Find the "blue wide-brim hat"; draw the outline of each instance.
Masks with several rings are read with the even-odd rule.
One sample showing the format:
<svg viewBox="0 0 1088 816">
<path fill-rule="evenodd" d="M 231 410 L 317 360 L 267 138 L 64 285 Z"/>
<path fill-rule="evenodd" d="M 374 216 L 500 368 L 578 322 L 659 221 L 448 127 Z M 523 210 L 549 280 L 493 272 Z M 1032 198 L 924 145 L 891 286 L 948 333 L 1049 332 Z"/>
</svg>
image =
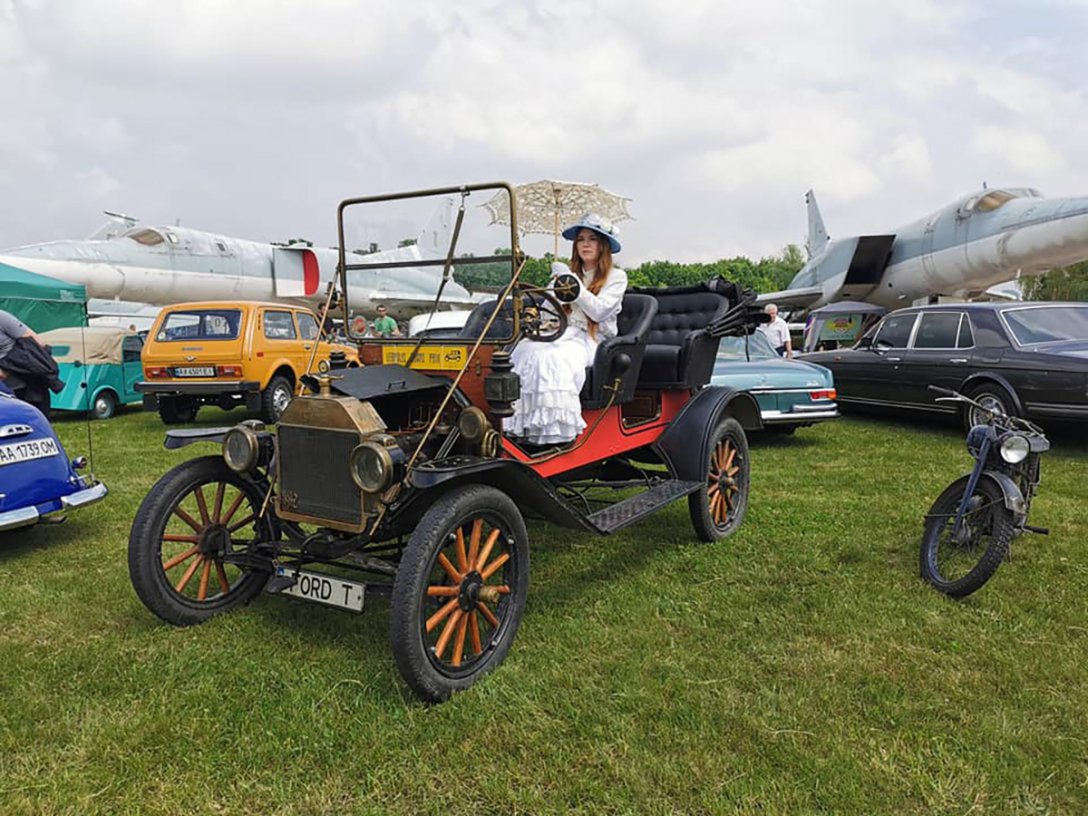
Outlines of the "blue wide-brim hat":
<svg viewBox="0 0 1088 816">
<path fill-rule="evenodd" d="M 618 240 L 619 230 L 611 222 L 594 213 L 588 213 L 577 223 L 564 229 L 562 233 L 563 238 L 574 241 L 579 231 L 584 228 L 594 231 L 608 240 L 612 254 L 618 254 L 621 250 L 621 245 Z"/>
</svg>

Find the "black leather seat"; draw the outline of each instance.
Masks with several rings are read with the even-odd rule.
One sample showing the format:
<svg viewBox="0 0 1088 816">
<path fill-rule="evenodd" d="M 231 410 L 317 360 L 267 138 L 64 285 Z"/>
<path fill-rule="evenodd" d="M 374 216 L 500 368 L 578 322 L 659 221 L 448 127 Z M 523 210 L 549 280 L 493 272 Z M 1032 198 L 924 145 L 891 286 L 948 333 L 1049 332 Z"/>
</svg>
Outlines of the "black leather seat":
<svg viewBox="0 0 1088 816">
<path fill-rule="evenodd" d="M 478 338 L 492 313 L 498 299 L 490 299 L 476 305 L 469 314 L 459 336 L 466 339 L 474 340 Z M 486 340 L 498 340 L 509 338 L 513 333 L 512 301 L 508 300 L 503 307 L 488 331 Z"/>
<path fill-rule="evenodd" d="M 650 295 L 628 293 L 623 296 L 621 311 L 617 318 L 617 336 L 602 341 L 597 348 L 593 362 L 586 370 L 586 379 L 580 397 L 583 408 L 600 408 L 607 404 L 612 393 L 606 389 L 618 375 L 621 383 L 612 404 L 619 404 L 630 400 L 634 393 L 646 347 L 646 336 L 658 311 L 658 301 Z M 621 375 L 618 370 L 625 362 L 627 366 Z M 621 355 L 626 355 L 627 360 L 621 360 Z"/>
<path fill-rule="evenodd" d="M 659 307 L 646 336 L 646 350 L 637 384 L 639 388 L 696 388 L 705 385 L 709 380 L 718 343 L 706 330 L 708 325 L 725 314 L 730 306 L 729 298 L 702 286 L 676 287 L 654 293 Z"/>
</svg>

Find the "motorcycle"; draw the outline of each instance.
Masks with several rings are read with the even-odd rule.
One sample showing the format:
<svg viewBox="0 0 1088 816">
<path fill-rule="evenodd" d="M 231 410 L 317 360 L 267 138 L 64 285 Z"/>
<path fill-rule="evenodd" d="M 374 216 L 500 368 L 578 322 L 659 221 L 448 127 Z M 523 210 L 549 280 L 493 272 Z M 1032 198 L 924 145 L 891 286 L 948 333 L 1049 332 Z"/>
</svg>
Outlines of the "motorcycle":
<svg viewBox="0 0 1088 816">
<path fill-rule="evenodd" d="M 962 598 L 981 588 L 1008 556 L 1012 540 L 1025 531 L 1046 535 L 1049 530 L 1027 524 L 1031 504 L 1040 480 L 1040 456 L 1051 447 L 1043 430 L 1026 419 L 1006 415 L 953 390 L 930 385 L 929 389 L 940 394 L 936 401 L 959 402 L 976 407 L 987 417 L 986 421 L 971 428 L 966 437 L 967 449 L 976 461 L 972 471 L 951 483 L 935 501 L 927 514 L 920 552 L 920 575 L 936 589 L 952 597 Z"/>
</svg>

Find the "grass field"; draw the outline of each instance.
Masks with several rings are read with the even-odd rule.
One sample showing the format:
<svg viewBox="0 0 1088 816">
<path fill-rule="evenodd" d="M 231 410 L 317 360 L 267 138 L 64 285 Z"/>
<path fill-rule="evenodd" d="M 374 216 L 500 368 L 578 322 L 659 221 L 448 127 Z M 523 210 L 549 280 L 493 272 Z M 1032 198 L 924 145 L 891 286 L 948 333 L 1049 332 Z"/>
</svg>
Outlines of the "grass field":
<svg viewBox="0 0 1088 816">
<path fill-rule="evenodd" d="M 387 644 L 388 604 L 376 598 L 361 616 L 272 596 L 191 630 L 169 628 L 144 609 L 131 589 L 125 561 L 129 524 L 146 490 L 166 469 L 204 447 L 167 452 L 161 446 L 163 428 L 154 414 L 130 412 L 92 427 L 96 472 L 110 485 L 110 497 L 59 525 L 0 535 L 0 814 L 105 813 L 752 813 L 1039 814 L 1088 812 L 1088 563 L 1084 545 L 1088 450 L 1082 433 L 1069 431 L 1048 456 L 1032 520 L 1053 533 L 1014 542 L 1014 556 L 975 597 L 952 603 L 918 579 L 917 552 L 923 516 L 935 495 L 970 463 L 958 428 L 853 418 L 753 445 L 752 494 L 746 523 L 733 538 L 713 545 L 696 544 L 683 501 L 610 538 L 597 538 L 532 523 L 532 576 L 526 616 L 507 661 L 480 685 L 437 708 L 417 704 L 401 686 Z M 57 428 L 71 455 L 87 452 L 87 429 L 80 421 L 60 421 Z M 240 417 L 206 409 L 200 424 L 226 424 Z"/>
</svg>

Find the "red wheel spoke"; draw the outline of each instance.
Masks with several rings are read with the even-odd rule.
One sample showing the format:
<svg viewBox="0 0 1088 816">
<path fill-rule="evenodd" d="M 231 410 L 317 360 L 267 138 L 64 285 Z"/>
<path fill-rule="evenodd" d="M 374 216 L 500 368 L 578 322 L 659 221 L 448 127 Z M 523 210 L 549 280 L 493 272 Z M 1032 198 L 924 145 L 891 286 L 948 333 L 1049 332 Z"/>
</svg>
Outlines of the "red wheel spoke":
<svg viewBox="0 0 1088 816">
<path fill-rule="evenodd" d="M 228 528 L 228 531 L 232 533 L 243 527 L 247 524 L 255 520 L 256 516 L 253 512 L 243 519 Z"/>
<path fill-rule="evenodd" d="M 203 562 L 204 564 L 199 582 L 197 600 L 202 601 L 206 600 L 209 580 L 211 569 L 211 559 L 205 558 Z"/>
<path fill-rule="evenodd" d="M 228 593 L 230 589 L 230 584 L 221 561 L 216 560 L 215 565 L 218 579 L 222 592 L 224 595 Z"/>
<path fill-rule="evenodd" d="M 183 592 L 186 586 L 198 568 L 203 562 L 205 558 L 201 557 L 193 562 L 186 571 L 175 587 L 175 590 L 179 593 Z"/>
<path fill-rule="evenodd" d="M 183 520 L 184 522 L 196 532 L 199 533 L 203 532 L 203 528 L 195 519 L 179 506 L 174 508 L 173 513 Z"/>
<path fill-rule="evenodd" d="M 245 498 L 244 492 L 240 491 L 232 503 L 225 514 L 220 521 L 223 525 L 227 525 Z"/>
<path fill-rule="evenodd" d="M 457 627 L 454 649 L 451 662 L 454 667 L 459 667 L 461 664 L 468 621 L 468 616 L 462 614 Z"/>
<path fill-rule="evenodd" d="M 164 572 L 167 571 L 180 564 L 194 555 L 200 550 L 195 546 L 180 554 L 175 556 L 163 564 L 163 568 Z"/>
<path fill-rule="evenodd" d="M 219 523 L 222 512 L 223 502 L 225 496 L 226 482 L 218 482 L 214 504 L 214 509 L 212 517 L 212 522 Z"/>
<path fill-rule="evenodd" d="M 437 625 L 458 607 L 458 599 L 454 598 L 443 606 L 426 621 L 425 628 L 428 633 L 432 631 Z"/>
<path fill-rule="evenodd" d="M 198 536 L 174 534 L 164 534 L 161 540 L 168 542 L 183 542 L 196 544 L 200 541 Z"/>
<path fill-rule="evenodd" d="M 481 577 L 485 580 L 495 573 L 500 567 L 508 561 L 510 557 L 510 553 L 504 553 L 499 556 L 485 569 L 481 571 Z"/>
<path fill-rule="evenodd" d="M 206 528 L 210 521 L 207 504 L 203 492 L 203 486 L 197 486 L 194 492 L 195 497 L 203 524 Z"/>
<path fill-rule="evenodd" d="M 478 613 L 474 611 L 468 614 L 469 625 L 468 625 L 470 636 L 470 643 L 475 655 L 482 654 L 482 647 L 479 628 Z"/>
<path fill-rule="evenodd" d="M 458 571 L 449 560 L 444 553 L 439 553 L 437 557 L 438 562 L 454 582 L 460 583 L 463 578 L 463 574 Z"/>
<path fill-rule="evenodd" d="M 440 637 L 435 646 L 435 651 L 436 657 L 440 659 L 455 631 L 458 627 L 459 621 L 463 618 L 464 612 L 459 607 L 449 619 Z"/>
<path fill-rule="evenodd" d="M 479 611 L 488 622 L 496 629 L 499 627 L 499 620 L 484 603 L 477 601 L 477 607 Z"/>
<path fill-rule="evenodd" d="M 478 571 L 482 570 L 484 565 L 489 557 L 494 545 L 500 536 L 501 530 L 497 528 L 490 533 L 481 552 L 475 562 L 475 569 Z"/>
<path fill-rule="evenodd" d="M 457 561 L 457 568 L 463 574 L 468 572 L 468 559 L 466 554 L 464 537 L 462 528 L 458 527 L 455 536 L 455 553 Z"/>
</svg>

